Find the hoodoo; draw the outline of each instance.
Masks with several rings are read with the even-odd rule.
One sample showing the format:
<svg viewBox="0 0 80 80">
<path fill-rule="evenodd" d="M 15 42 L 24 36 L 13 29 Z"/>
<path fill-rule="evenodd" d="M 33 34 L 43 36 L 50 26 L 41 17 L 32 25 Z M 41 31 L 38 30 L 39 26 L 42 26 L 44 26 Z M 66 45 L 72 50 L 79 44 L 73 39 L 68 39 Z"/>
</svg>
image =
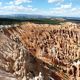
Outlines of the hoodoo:
<svg viewBox="0 0 80 80">
<path fill-rule="evenodd" d="M 78 26 L 78 24 L 70 23 L 66 23 L 58 25 L 42 24 L 38 24 L 27 22 L 23 22 L 21 25 L 11 26 L 4 28 L 4 27 L 0 29 L 0 80 L 80 80 L 80 29 Z M 4 76 L 3 74 L 4 71 Z"/>
</svg>

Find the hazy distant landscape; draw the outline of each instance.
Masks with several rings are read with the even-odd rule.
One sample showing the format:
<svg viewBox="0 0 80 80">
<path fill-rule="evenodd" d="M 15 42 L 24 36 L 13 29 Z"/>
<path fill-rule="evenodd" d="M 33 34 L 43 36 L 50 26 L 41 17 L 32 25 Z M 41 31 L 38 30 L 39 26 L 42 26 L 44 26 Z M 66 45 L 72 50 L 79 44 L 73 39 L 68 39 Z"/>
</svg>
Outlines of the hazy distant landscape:
<svg viewBox="0 0 80 80">
<path fill-rule="evenodd" d="M 20 15 L 4 15 L 0 16 L 0 25 L 3 24 L 13 24 L 23 22 L 31 22 L 41 24 L 54 24 L 54 25 L 58 24 L 59 25 L 62 21 L 62 23 L 65 22 L 70 22 L 68 21 L 78 23 L 80 22 L 80 18 L 74 17 L 57 17 L 49 16 L 35 15 L 26 15 L 28 14 L 23 15 L 19 14 Z"/>
</svg>

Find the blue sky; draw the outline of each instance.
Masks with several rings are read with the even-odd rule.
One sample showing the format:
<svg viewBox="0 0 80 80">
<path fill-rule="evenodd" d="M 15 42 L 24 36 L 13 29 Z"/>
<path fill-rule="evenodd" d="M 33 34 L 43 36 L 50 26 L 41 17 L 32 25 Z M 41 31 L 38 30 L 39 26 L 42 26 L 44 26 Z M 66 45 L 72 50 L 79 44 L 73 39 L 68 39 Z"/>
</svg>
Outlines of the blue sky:
<svg viewBox="0 0 80 80">
<path fill-rule="evenodd" d="M 0 0 L 0 13 L 1 15 L 12 14 L 37 14 L 44 15 L 59 16 L 69 16 L 80 17 L 80 0 Z"/>
</svg>

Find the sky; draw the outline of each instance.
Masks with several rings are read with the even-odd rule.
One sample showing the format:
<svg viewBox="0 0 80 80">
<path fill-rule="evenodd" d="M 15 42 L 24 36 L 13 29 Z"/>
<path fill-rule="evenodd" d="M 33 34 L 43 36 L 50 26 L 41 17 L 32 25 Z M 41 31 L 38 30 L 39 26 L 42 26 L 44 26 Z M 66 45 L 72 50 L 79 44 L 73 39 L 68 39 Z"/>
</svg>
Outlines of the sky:
<svg viewBox="0 0 80 80">
<path fill-rule="evenodd" d="M 57 16 L 61 16 L 76 17 L 80 17 L 80 0 L 0 0 L 0 15 L 13 14 L 37 14 L 42 15 Z"/>
</svg>

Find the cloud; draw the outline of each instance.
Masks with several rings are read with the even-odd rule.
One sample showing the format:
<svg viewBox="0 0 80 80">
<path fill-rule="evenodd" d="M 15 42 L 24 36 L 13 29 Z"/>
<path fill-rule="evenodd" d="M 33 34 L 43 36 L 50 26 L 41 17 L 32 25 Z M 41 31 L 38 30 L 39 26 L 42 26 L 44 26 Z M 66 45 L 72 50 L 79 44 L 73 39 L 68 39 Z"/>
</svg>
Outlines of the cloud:
<svg viewBox="0 0 80 80">
<path fill-rule="evenodd" d="M 68 4 L 58 6 L 60 7 L 53 8 L 51 9 L 51 13 L 59 13 L 57 14 L 62 13 L 68 11 L 71 9 L 72 9 L 72 3 Z"/>
<path fill-rule="evenodd" d="M 15 0 L 11 1 L 7 3 L 4 4 L 6 5 L 1 5 L 0 8 L 0 14 L 9 14 L 9 13 L 12 14 L 10 13 L 14 14 L 15 12 L 15 14 L 20 13 L 20 14 L 24 13 L 28 14 L 26 13 L 33 13 L 37 11 L 37 8 L 36 8 L 29 4 L 25 5 L 22 3 L 31 3 L 33 1 L 31 0 Z M 2 3 L 1 2 L 1 4 L 2 4 Z M 5 12 L 6 12 L 7 13 L 5 13 Z"/>
<path fill-rule="evenodd" d="M 13 0 L 15 1 L 11 1 L 7 4 L 11 4 L 12 6 L 12 4 L 17 5 L 19 5 L 23 3 L 31 3 L 33 1 L 31 0 Z"/>
<path fill-rule="evenodd" d="M 64 1 L 65 0 L 48 0 L 48 3 L 60 3 Z"/>
<path fill-rule="evenodd" d="M 15 4 L 18 5 L 23 3 L 27 3 L 25 2 L 29 3 L 33 1 L 30 0 L 15 0 Z"/>
<path fill-rule="evenodd" d="M 72 7 L 72 3 L 69 4 L 61 5 L 61 7 L 59 8 L 64 9 L 71 8 Z"/>
<path fill-rule="evenodd" d="M 34 7 L 30 5 L 26 5 L 26 6 L 19 4 L 21 5 L 17 5 L 11 4 L 13 5 L 0 6 L 0 14 L 23 14 L 33 13 L 37 11 L 37 8 Z M 6 12 L 7 13 L 5 13 L 5 12 Z"/>
<path fill-rule="evenodd" d="M 68 3 L 70 4 L 61 5 L 57 7 L 53 8 L 52 7 L 49 11 L 50 13 L 49 14 L 56 16 L 79 16 L 80 12 L 80 8 L 73 7 L 72 4 L 73 3 Z"/>
<path fill-rule="evenodd" d="M 2 2 L 0 2 L 0 7 L 2 4 Z"/>
<path fill-rule="evenodd" d="M 8 4 L 5 3 L 5 5 L 2 5 L 2 2 L 0 2 L 0 14 L 18 14 L 16 13 L 21 14 L 25 14 L 23 13 L 29 14 L 27 13 L 32 14 L 38 14 L 45 15 L 60 16 L 80 16 L 80 7 L 77 7 L 75 6 L 71 3 L 63 3 L 59 5 L 53 6 L 55 7 L 48 9 L 50 8 L 44 9 L 46 8 L 37 8 L 29 4 L 24 5 L 23 3 L 30 3 L 33 1 L 31 0 L 15 0 L 8 2 Z M 63 0 L 47 0 L 51 2 L 48 3 L 60 3 L 61 1 L 65 1 Z"/>
</svg>

